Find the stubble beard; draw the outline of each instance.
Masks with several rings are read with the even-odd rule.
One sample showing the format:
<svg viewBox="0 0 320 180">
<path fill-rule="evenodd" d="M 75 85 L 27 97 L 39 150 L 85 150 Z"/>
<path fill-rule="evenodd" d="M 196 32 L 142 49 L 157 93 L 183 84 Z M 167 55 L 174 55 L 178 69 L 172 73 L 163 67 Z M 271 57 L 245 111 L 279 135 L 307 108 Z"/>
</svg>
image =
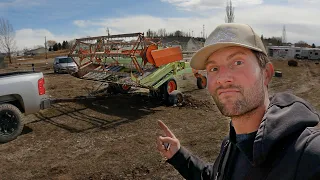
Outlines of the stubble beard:
<svg viewBox="0 0 320 180">
<path fill-rule="evenodd" d="M 265 95 L 265 91 L 264 91 L 262 79 L 261 78 L 256 81 L 252 87 L 245 90 L 242 87 L 234 85 L 230 85 L 223 87 L 221 87 L 216 90 L 214 95 L 212 96 L 218 108 L 222 114 L 228 117 L 240 116 L 251 112 L 256 109 L 264 103 Z M 226 89 L 228 88 L 234 88 L 239 90 L 240 91 L 237 96 L 236 99 L 237 100 L 229 99 L 227 101 L 223 102 L 219 99 L 217 92 L 218 89 Z"/>
</svg>

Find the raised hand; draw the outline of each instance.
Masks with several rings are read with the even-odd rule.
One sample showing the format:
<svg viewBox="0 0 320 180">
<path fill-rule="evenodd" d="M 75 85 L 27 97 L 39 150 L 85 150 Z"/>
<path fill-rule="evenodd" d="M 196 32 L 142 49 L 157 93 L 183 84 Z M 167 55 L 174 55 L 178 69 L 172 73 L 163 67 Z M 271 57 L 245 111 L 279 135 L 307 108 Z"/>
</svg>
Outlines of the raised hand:
<svg viewBox="0 0 320 180">
<path fill-rule="evenodd" d="M 172 158 L 176 152 L 180 149 L 180 142 L 170 130 L 161 120 L 158 120 L 158 124 L 163 131 L 165 135 L 166 136 L 159 136 L 157 139 L 157 148 L 161 154 L 167 158 L 168 159 Z"/>
</svg>

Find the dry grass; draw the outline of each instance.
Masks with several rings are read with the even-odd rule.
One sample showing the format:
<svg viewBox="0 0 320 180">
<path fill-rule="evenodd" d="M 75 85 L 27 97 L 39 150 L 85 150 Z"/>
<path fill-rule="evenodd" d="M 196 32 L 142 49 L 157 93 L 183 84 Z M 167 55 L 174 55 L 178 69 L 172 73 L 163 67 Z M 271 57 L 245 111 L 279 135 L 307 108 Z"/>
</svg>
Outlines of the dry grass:
<svg viewBox="0 0 320 180">
<path fill-rule="evenodd" d="M 13 64 L 22 63 L 20 62 L 27 63 L 36 63 L 33 61 L 38 60 L 42 60 L 46 59 L 46 54 L 44 53 L 42 54 L 41 54 L 33 56 L 25 56 L 13 57 L 12 62 Z M 58 51 L 52 52 L 48 52 L 47 54 L 47 58 L 50 59 L 51 59 L 58 56 L 65 56 L 69 54 L 69 50 L 60 50 Z M 9 60 L 6 56 L 5 61 L 5 63 L 10 65 Z M 18 60 L 20 59 L 25 59 L 23 60 Z"/>
</svg>

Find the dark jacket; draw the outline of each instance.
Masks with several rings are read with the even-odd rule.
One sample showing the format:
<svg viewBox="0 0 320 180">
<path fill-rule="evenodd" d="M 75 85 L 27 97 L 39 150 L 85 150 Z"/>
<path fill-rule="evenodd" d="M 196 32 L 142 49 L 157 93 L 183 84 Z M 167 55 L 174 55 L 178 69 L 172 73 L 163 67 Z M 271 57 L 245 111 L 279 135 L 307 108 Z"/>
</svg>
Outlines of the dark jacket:
<svg viewBox="0 0 320 180">
<path fill-rule="evenodd" d="M 197 157 L 191 154 L 188 150 L 183 147 L 170 159 L 166 161 L 175 167 L 185 179 L 199 180 L 212 179 L 262 179 L 273 180 L 277 179 L 286 180 L 288 179 L 293 180 L 320 179 L 320 129 L 318 124 L 320 120 L 320 116 L 309 103 L 298 97 L 288 93 L 276 93 L 270 100 L 270 105 L 269 105 L 258 130 L 252 141 L 251 152 L 252 156 L 251 159 L 242 158 L 243 154 L 234 141 L 236 134 L 231 124 L 229 136 L 223 140 L 220 153 L 214 164 L 208 164 L 202 161 Z M 245 176 L 241 178 L 237 178 L 239 174 L 234 174 L 236 169 L 238 173 L 245 172 Z M 241 165 L 240 170 L 235 164 Z"/>
</svg>

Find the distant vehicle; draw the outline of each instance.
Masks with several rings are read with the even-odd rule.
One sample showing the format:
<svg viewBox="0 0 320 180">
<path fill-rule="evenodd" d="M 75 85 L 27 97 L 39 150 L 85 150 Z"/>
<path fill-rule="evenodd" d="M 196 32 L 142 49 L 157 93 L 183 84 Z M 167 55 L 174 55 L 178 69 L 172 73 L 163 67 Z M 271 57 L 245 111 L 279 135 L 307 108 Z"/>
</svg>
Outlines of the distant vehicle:
<svg viewBox="0 0 320 180">
<path fill-rule="evenodd" d="M 11 141 L 18 137 L 21 133 L 23 129 L 22 112 L 26 115 L 30 114 L 35 113 L 43 109 L 50 107 L 50 100 L 46 94 L 45 83 L 43 73 L 39 72 L 14 72 L 8 73 L 0 74 L 0 143 L 3 143 Z"/>
<path fill-rule="evenodd" d="M 78 68 L 76 64 L 72 59 L 72 58 L 65 56 L 55 57 L 53 65 L 54 73 L 67 73 L 71 72 L 71 73 L 79 71 L 78 70 Z"/>
</svg>

